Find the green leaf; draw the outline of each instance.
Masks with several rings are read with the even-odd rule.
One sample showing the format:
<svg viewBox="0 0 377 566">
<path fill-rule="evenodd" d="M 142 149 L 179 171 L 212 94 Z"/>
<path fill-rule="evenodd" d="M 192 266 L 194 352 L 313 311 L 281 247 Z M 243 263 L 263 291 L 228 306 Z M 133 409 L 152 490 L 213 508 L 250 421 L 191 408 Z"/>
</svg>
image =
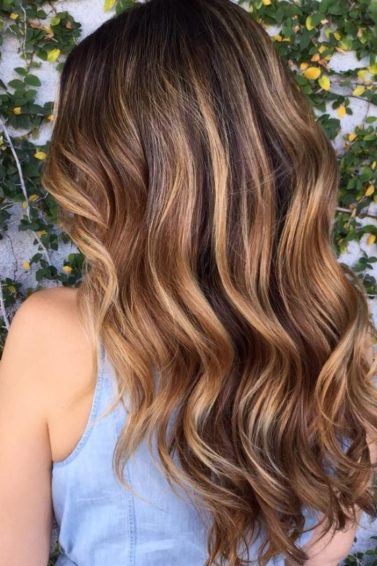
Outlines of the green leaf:
<svg viewBox="0 0 377 566">
<path fill-rule="evenodd" d="M 314 26 L 318 26 L 318 25 L 321 21 L 323 18 L 323 14 L 320 12 L 316 12 L 310 16 L 311 18 L 311 22 Z"/>
<path fill-rule="evenodd" d="M 27 70 L 25 68 L 21 67 L 15 67 L 15 69 L 14 70 L 19 74 L 23 76 L 27 74 Z"/>
<path fill-rule="evenodd" d="M 348 9 L 348 3 L 347 3 L 343 0 L 334 0 L 331 4 L 328 9 L 328 13 L 332 15 L 342 15 L 346 13 Z"/>
<path fill-rule="evenodd" d="M 25 78 L 25 83 L 32 86 L 41 86 L 41 82 L 38 76 L 29 74 Z"/>
<path fill-rule="evenodd" d="M 23 89 L 24 87 L 24 82 L 18 79 L 14 79 L 10 81 L 7 84 L 13 88 L 18 89 Z"/>
<path fill-rule="evenodd" d="M 371 0 L 367 9 L 367 12 L 376 25 L 377 23 L 377 1 L 375 0 Z"/>
<path fill-rule="evenodd" d="M 307 48 L 311 40 L 311 35 L 309 31 L 305 29 L 304 29 L 300 38 L 300 49 L 303 50 Z"/>
</svg>

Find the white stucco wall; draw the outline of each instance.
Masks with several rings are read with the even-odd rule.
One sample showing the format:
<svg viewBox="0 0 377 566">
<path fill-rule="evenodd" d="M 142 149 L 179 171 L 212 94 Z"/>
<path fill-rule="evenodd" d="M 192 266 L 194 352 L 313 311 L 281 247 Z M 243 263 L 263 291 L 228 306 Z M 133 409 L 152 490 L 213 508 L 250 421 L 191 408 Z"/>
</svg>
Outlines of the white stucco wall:
<svg viewBox="0 0 377 566">
<path fill-rule="evenodd" d="M 17 204 L 13 215 L 10 230 L 0 242 L 0 277 L 15 277 L 27 287 L 34 287 L 33 271 L 25 271 L 22 266 L 22 262 L 30 257 L 37 251 L 33 245 L 33 235 L 26 232 L 19 232 L 17 228 L 22 210 Z M 103 11 L 103 0 L 63 0 L 55 4 L 59 10 L 66 10 L 77 20 L 81 22 L 83 38 L 114 13 Z M 55 99 L 58 77 L 53 64 L 42 61 L 41 68 L 32 71 L 40 78 L 42 85 L 38 90 L 38 98 L 36 102 L 41 104 Z M 23 66 L 23 60 L 19 58 L 17 51 L 18 42 L 7 37 L 3 46 L 0 64 L 0 76 L 5 83 L 17 77 L 14 68 L 18 66 Z M 368 110 L 366 101 L 351 99 L 351 106 L 354 115 L 346 115 L 342 120 L 342 131 L 334 143 L 336 150 L 341 152 L 343 145 L 342 134 L 350 132 L 359 124 Z M 371 255 L 377 255 L 376 243 L 368 247 L 365 234 L 360 243 L 352 242 L 347 252 L 338 259 L 350 265 L 360 257 L 360 247 L 365 250 Z M 350 53 L 336 53 L 330 62 L 330 66 L 337 70 L 345 70 L 350 68 L 367 66 L 368 61 L 359 61 Z M 363 527 L 358 531 L 358 544 L 354 547 L 360 549 L 370 547 L 369 535 L 377 532 L 377 521 L 370 524 L 365 516 L 362 522 Z M 61 247 L 58 253 L 52 256 L 52 261 L 57 267 L 61 265 L 67 254 L 74 249 L 68 245 L 65 249 Z M 51 125 L 45 126 L 41 129 L 40 137 L 35 140 L 36 145 L 45 143 L 51 132 Z M 369 302 L 375 325 L 377 322 L 377 303 L 375 299 Z M 370 209 L 371 214 L 376 214 L 377 206 L 373 204 Z M 376 108 L 371 106 L 368 113 L 377 115 Z M 369 272 L 377 278 L 377 264 L 374 264 L 374 272 Z M 365 218 L 361 223 L 373 223 L 376 221 Z M 272 28 L 268 31 L 272 34 L 278 33 L 278 28 Z M 336 115 L 329 106 L 326 111 L 331 115 Z"/>
</svg>

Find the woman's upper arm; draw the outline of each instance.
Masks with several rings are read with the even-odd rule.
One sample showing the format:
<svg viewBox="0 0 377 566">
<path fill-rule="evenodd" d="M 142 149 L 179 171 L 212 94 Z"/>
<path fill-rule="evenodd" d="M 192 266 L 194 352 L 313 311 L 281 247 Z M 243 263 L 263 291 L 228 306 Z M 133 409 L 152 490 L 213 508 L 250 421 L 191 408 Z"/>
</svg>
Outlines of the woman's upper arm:
<svg viewBox="0 0 377 566">
<path fill-rule="evenodd" d="M 39 355 L 43 353 L 41 338 L 38 328 L 42 324 L 39 298 L 28 298 L 19 309 L 13 319 L 7 337 L 0 365 L 0 566 L 41 566 L 48 563 L 52 520 L 51 493 L 51 456 L 47 423 L 45 412 L 48 394 L 45 386 L 43 372 L 44 362 Z"/>
</svg>

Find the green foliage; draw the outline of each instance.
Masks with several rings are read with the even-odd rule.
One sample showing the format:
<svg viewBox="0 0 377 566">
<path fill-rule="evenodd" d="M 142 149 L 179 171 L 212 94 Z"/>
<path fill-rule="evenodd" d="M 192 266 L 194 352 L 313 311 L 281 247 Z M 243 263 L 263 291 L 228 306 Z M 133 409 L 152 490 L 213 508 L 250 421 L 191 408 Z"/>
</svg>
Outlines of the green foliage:
<svg viewBox="0 0 377 566">
<path fill-rule="evenodd" d="M 342 566 L 376 566 L 377 562 L 377 536 L 371 536 L 370 538 L 375 548 L 371 548 L 364 552 L 356 552 L 351 554 L 343 561 Z M 357 538 L 355 536 L 354 542 L 357 542 Z"/>
<path fill-rule="evenodd" d="M 370 271 L 377 260 L 377 228 L 369 210 L 371 203 L 377 202 L 377 139 L 376 118 L 367 113 L 352 133 L 341 136 L 342 117 L 353 113 L 350 103 L 353 99 L 365 100 L 369 110 L 377 105 L 376 81 L 377 75 L 377 0 L 251 0 L 241 4 L 265 27 L 275 26 L 277 31 L 272 37 L 277 50 L 293 71 L 299 86 L 311 101 L 319 123 L 332 141 L 340 134 L 344 143 L 338 155 L 341 178 L 333 235 L 334 248 L 339 255 L 351 241 L 359 241 L 365 234 L 373 252 L 371 256 L 362 250 L 353 268 L 360 276 L 370 297 L 376 296 L 377 284 Z M 81 27 L 67 11 L 58 11 L 56 0 L 45 2 L 41 0 L 0 0 L 0 47 L 5 37 L 11 37 L 17 41 L 23 64 L 15 68 L 13 78 L 6 84 L 0 79 L 0 164 L 0 238 L 6 237 L 9 225 L 17 208 L 23 213 L 18 228 L 28 232 L 34 237 L 35 253 L 29 258 L 24 258 L 23 266 L 31 279 L 26 289 L 14 278 L 0 279 L 1 316 L 0 347 L 4 342 L 10 318 L 16 307 L 29 293 L 51 281 L 68 286 L 76 286 L 82 275 L 83 256 L 80 252 L 70 253 L 59 270 L 51 262 L 51 254 L 68 241 L 66 236 L 57 229 L 56 204 L 40 185 L 41 165 L 48 151 L 48 144 L 42 147 L 34 142 L 42 126 L 51 127 L 53 120 L 53 101 L 42 104 L 36 102 L 38 91 L 43 86 L 38 72 L 43 60 L 60 71 L 65 57 L 80 38 Z M 332 57 L 351 51 L 363 67 L 336 72 L 331 66 Z M 103 0 L 104 10 L 118 14 L 133 4 L 133 0 Z M 377 549 L 372 549 L 365 554 L 351 555 L 344 564 L 361 564 L 360 560 L 372 559 L 377 564 Z M 364 217 L 369 221 L 363 226 L 360 222 Z M 330 109 L 335 110 L 335 116 L 329 114 Z"/>
<path fill-rule="evenodd" d="M 57 229 L 57 209 L 55 200 L 44 191 L 40 184 L 41 166 L 48 150 L 48 144 L 42 147 L 34 142 L 43 126 L 50 127 L 53 120 L 53 100 L 40 105 L 36 102 L 38 91 L 42 86 L 39 71 L 43 61 L 55 66 L 57 71 L 61 70 L 65 56 L 69 53 L 80 37 L 81 25 L 66 11 L 57 11 L 57 1 L 48 3 L 37 0 L 30 0 L 26 3 L 19 0 L 0 0 L 0 45 L 7 36 L 16 39 L 23 64 L 15 67 L 12 79 L 6 84 L 0 78 L 0 238 L 7 236 L 8 227 L 16 211 L 16 207 L 20 207 L 22 214 L 18 226 L 19 231 L 28 231 L 34 237 L 35 253 L 23 261 L 23 268 L 30 273 L 30 285 L 25 289 L 16 279 L 2 278 L 0 296 L 2 308 L 1 315 L 0 346 L 3 346 L 11 316 L 19 303 L 29 294 L 49 281 L 71 286 L 80 281 L 83 258 L 78 254 L 70 254 L 59 271 L 51 262 L 51 254 L 59 249 L 59 244 L 67 242 L 67 236 Z"/>
</svg>

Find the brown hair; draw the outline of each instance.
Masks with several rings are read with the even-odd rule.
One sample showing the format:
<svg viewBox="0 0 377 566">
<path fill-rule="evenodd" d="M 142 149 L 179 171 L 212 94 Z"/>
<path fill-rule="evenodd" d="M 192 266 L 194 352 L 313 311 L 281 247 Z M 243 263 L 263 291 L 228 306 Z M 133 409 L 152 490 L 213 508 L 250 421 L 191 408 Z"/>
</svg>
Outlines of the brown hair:
<svg viewBox="0 0 377 566">
<path fill-rule="evenodd" d="M 120 401 L 127 395 L 130 411 L 114 453 L 114 469 L 123 483 L 123 465 L 142 440 L 155 435 L 162 466 L 170 481 L 192 491 L 199 504 L 209 511 L 213 522 L 208 534 L 208 565 L 226 559 L 233 565 L 244 564 L 239 544 L 248 543 L 262 522 L 269 539 L 260 551 L 260 565 L 280 551 L 302 564 L 307 555 L 295 543 L 304 526 L 303 507 L 310 507 L 322 515 L 327 527 L 343 528 L 358 506 L 371 515 L 376 513 L 369 481 L 372 470 L 366 432 L 377 437 L 377 397 L 369 351 L 377 336 L 371 323 L 364 288 L 350 269 L 338 262 L 330 237 L 339 179 L 335 152 L 286 64 L 279 57 L 267 32 L 245 10 L 228 0 L 150 0 L 111 18 L 79 43 L 69 55 L 62 70 L 56 120 L 43 173 L 43 185 L 58 201 L 60 222 L 85 256 L 84 277 L 77 293 L 94 343 L 100 336 L 117 373 Z M 350 446 L 341 450 L 344 437 Z"/>
</svg>

